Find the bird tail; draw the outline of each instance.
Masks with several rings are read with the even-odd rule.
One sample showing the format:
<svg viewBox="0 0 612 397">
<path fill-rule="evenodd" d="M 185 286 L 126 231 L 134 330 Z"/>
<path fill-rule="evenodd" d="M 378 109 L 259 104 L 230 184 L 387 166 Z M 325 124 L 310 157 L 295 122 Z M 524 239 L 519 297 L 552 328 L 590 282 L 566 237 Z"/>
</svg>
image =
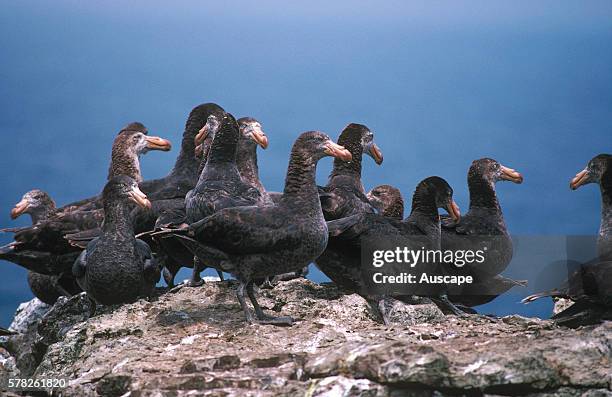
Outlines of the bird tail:
<svg viewBox="0 0 612 397">
<path fill-rule="evenodd" d="M 357 214 L 327 222 L 328 232 L 330 237 L 337 237 L 344 234 L 348 237 L 354 237 L 359 233 L 355 231 L 352 233 L 347 233 L 348 230 L 352 228 L 362 220 L 362 214 Z"/>
<path fill-rule="evenodd" d="M 8 258 L 14 253 L 15 249 L 16 241 L 15 243 L 14 241 L 10 243 L 0 247 L 0 259 L 3 259 Z"/>
<path fill-rule="evenodd" d="M 64 235 L 64 239 L 68 240 L 71 245 L 82 249 L 86 248 L 89 242 L 96 238 L 100 236 L 101 232 L 101 228 L 93 228 L 95 229 L 90 229 L 82 231 L 79 231 L 75 233 L 69 233 Z"/>
<path fill-rule="evenodd" d="M 11 330 L 0 327 L 0 336 L 6 336 L 15 335 L 18 333 Z"/>
<path fill-rule="evenodd" d="M 224 252 L 212 246 L 200 242 L 188 236 L 182 235 L 174 235 L 173 237 L 197 258 L 204 263 L 207 267 L 211 267 L 221 271 L 232 273 L 235 269 L 230 257 Z"/>
<path fill-rule="evenodd" d="M 0 229 L 0 233 L 17 233 L 26 229 L 28 227 L 13 227 L 11 228 L 4 228 Z"/>
<path fill-rule="evenodd" d="M 521 300 L 521 303 L 525 304 L 530 303 L 538 299 L 545 297 L 550 297 L 559 296 L 562 292 L 556 289 L 546 291 L 530 295 Z"/>
<path fill-rule="evenodd" d="M 153 237 L 165 238 L 175 235 L 173 236 L 185 235 L 189 233 L 189 229 L 185 227 L 173 228 L 165 228 L 163 227 L 156 231 L 142 233 L 143 235 L 147 234 Z"/>
</svg>

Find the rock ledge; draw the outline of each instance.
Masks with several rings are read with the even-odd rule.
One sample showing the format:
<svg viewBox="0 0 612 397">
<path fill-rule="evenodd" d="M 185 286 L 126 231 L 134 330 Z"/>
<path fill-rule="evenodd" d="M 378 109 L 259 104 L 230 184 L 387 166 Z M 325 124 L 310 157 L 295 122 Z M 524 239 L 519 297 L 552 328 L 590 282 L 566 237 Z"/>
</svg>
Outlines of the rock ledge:
<svg viewBox="0 0 612 397">
<path fill-rule="evenodd" d="M 260 291 L 262 307 L 299 319 L 296 325 L 286 328 L 245 324 L 234 294 L 236 286 L 233 282 L 210 282 L 200 288 L 183 288 L 177 292 L 160 295 L 155 302 L 142 301 L 114 308 L 107 308 L 89 320 L 83 313 L 87 305 L 83 296 L 60 300 L 46 313 L 33 334 L 23 340 L 35 340 L 25 356 L 16 361 L 22 376 L 69 378 L 70 386 L 61 392 L 62 396 L 346 396 L 513 395 L 612 396 L 612 322 L 573 330 L 555 326 L 550 321 L 512 316 L 497 319 L 475 316 L 466 319 L 442 315 L 434 305 L 394 306 L 396 324 L 387 327 L 374 322 L 364 301 L 358 295 L 342 295 L 333 285 L 318 285 L 302 279 L 283 283 L 274 289 Z M 9 360 L 0 361 L 5 375 L 15 367 Z"/>
</svg>

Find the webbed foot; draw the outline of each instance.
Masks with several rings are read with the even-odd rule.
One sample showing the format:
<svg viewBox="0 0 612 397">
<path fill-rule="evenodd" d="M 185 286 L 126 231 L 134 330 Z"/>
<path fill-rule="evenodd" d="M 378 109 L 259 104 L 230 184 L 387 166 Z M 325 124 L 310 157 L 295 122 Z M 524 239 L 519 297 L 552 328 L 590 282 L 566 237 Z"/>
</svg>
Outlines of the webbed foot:
<svg viewBox="0 0 612 397">
<path fill-rule="evenodd" d="M 447 295 L 443 294 L 435 298 L 430 298 L 443 312 L 450 312 L 458 317 L 465 318 L 471 316 L 459 308 L 453 303 L 449 299 Z"/>
<path fill-rule="evenodd" d="M 248 283 L 241 283 L 239 290 L 244 298 L 244 290 L 246 289 L 247 294 L 253 305 L 257 319 L 255 322 L 264 325 L 291 326 L 296 321 L 292 318 L 287 316 L 279 317 L 275 317 L 265 314 L 256 299 L 254 289 L 254 284 L 252 280 Z"/>
</svg>

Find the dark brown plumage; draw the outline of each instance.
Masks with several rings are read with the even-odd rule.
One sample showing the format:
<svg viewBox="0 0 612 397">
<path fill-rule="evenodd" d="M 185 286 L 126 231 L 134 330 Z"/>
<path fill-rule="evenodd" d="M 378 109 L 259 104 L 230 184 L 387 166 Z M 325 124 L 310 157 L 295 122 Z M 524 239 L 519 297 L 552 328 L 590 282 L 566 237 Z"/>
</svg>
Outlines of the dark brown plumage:
<svg viewBox="0 0 612 397">
<path fill-rule="evenodd" d="M 317 267 L 335 283 L 345 290 L 362 295 L 370 304 L 373 310 L 387 323 L 389 318 L 382 304 L 384 294 L 375 294 L 368 290 L 368 284 L 361 267 L 361 256 L 363 247 L 407 247 L 412 250 L 440 248 L 440 225 L 438 208 L 444 208 L 456 218 L 460 215 L 458 209 L 452 198 L 453 190 L 444 179 L 437 177 L 428 177 L 418 184 L 413 195 L 411 215 L 404 220 L 399 220 L 376 213 L 358 214 L 328 222 L 330 242 L 324 254 L 316 260 Z M 423 292 L 413 290 L 408 295 L 424 295 L 430 297 L 443 308 L 458 314 L 462 313 L 445 297 L 446 291 L 432 287 Z M 438 269 L 432 269 L 428 273 L 439 273 Z M 397 296 L 400 300 L 403 296 Z"/>
<path fill-rule="evenodd" d="M 63 273 L 58 275 L 40 274 L 29 270 L 27 280 L 32 293 L 41 301 L 48 304 L 53 304 L 61 296 L 70 296 L 80 292 L 80 290 L 72 278 L 70 273 Z M 37 189 L 27 192 L 15 206 L 11 212 L 11 217 L 15 219 L 23 214 L 30 214 L 33 226 L 34 225 L 47 220 L 53 216 L 57 211 L 55 203 L 47 193 Z M 9 229 L 15 233 L 26 228 Z"/>
<path fill-rule="evenodd" d="M 511 261 L 513 253 L 512 243 L 495 190 L 495 184 L 499 181 L 509 181 L 519 184 L 523 182 L 523 176 L 515 170 L 503 166 L 495 160 L 486 158 L 473 161 L 468 173 L 468 184 L 470 195 L 470 206 L 468 212 L 457 222 L 444 220 L 442 224 L 442 248 L 446 250 L 471 250 L 475 251 L 486 249 L 485 261 L 480 264 L 476 263 L 459 268 L 454 266 L 449 267 L 449 271 L 472 275 L 475 280 L 490 278 L 502 273 Z"/>
<path fill-rule="evenodd" d="M 315 131 L 304 133 L 297 139 L 292 149 L 283 195 L 279 204 L 275 206 L 254 206 L 226 208 L 183 229 L 163 233 L 169 238 L 177 238 L 191 251 L 208 265 L 232 274 L 239 280 L 238 299 L 248 321 L 287 325 L 293 321 L 289 318 L 274 318 L 263 313 L 255 298 L 253 287 L 254 283 L 268 277 L 301 269 L 321 254 L 327 243 L 327 231 L 315 182 L 316 166 L 319 159 L 328 155 L 350 160 L 350 152 L 331 141 L 327 135 Z M 255 307 L 256 319 L 246 305 L 245 292 Z"/>
<path fill-rule="evenodd" d="M 64 208 L 60 208 L 47 218 L 29 227 L 21 228 L 14 234 L 14 241 L 0 248 L 0 258 L 10 261 L 31 270 L 42 274 L 59 275 L 64 273 L 70 269 L 81 248 L 70 243 L 65 236 L 99 228 L 104 218 L 103 209 L 68 211 Z M 125 173 L 135 179 L 141 178 L 139 164 L 139 156 L 149 150 L 168 150 L 169 142 L 160 138 L 147 136 L 141 131 L 123 130 L 115 137 L 111 158 L 110 175 Z"/>
<path fill-rule="evenodd" d="M 595 183 L 600 186 L 601 196 L 601 220 L 597 242 L 598 256 L 600 260 L 612 260 L 612 155 L 608 154 L 600 154 L 591 159 L 586 168 L 575 176 L 572 180 L 570 184 L 571 189 L 574 190 L 586 184 Z"/>
<path fill-rule="evenodd" d="M 243 117 L 237 121 L 240 132 L 236 148 L 236 167 L 243 182 L 258 190 L 261 200 L 257 201 L 263 205 L 273 205 L 259 178 L 257 159 L 257 147 L 268 148 L 268 139 L 263 131 L 260 122 L 250 117 Z M 164 266 L 164 278 L 169 288 L 174 287 L 174 279 L 181 267 L 193 267 L 193 261 L 180 243 L 169 239 L 163 239 L 159 241 L 158 253 L 163 258 Z M 202 154 L 202 164 L 200 168 L 200 174 L 204 170 L 213 140 L 220 127 L 222 118 L 217 115 L 211 115 L 199 138 Z M 183 201 L 182 206 L 167 210 L 157 219 L 154 232 L 164 228 L 175 227 L 186 222 L 185 206 Z M 201 283 L 199 275 L 190 280 L 189 285 L 197 285 Z M 223 280 L 223 275 L 219 272 L 219 277 Z"/>
<path fill-rule="evenodd" d="M 400 190 L 390 185 L 380 185 L 368 192 L 366 196 L 374 208 L 382 215 L 389 218 L 400 220 L 404 219 L 404 201 L 402 196 Z"/>
<path fill-rule="evenodd" d="M 79 285 L 94 302 L 107 305 L 130 302 L 140 297 L 150 297 L 155 286 L 160 276 L 160 269 L 152 255 L 151 251 L 147 244 L 135 238 L 132 224 L 129 216 L 131 209 L 131 202 L 142 207 L 150 207 L 151 203 L 140 190 L 135 180 L 127 176 L 118 176 L 112 178 L 106 185 L 103 192 L 104 210 L 104 223 L 102 231 L 99 237 L 91 241 L 75 262 L 72 269 L 72 274 L 77 280 Z"/>
<path fill-rule="evenodd" d="M 95 196 L 76 201 L 65 205 L 58 210 L 61 212 L 88 211 L 102 208 L 102 198 L 99 194 Z M 118 132 L 113 143 L 113 148 L 118 139 L 125 141 L 126 136 L 139 134 L 144 135 L 148 135 L 149 132 L 143 124 L 137 121 L 129 123 Z M 113 173 L 113 175 L 121 175 L 113 171 L 111 167 L 109 174 Z M 112 160 L 112 153 L 111 158 Z"/>
<path fill-rule="evenodd" d="M 382 153 L 374 142 L 374 134 L 364 125 L 352 123 L 343 129 L 338 139 L 338 143 L 346 148 L 352 154 L 352 161 L 344 162 L 338 159 L 334 159 L 334 165 L 329 177 L 328 184 L 320 189 L 323 212 L 326 220 L 333 220 L 361 213 L 374 213 L 375 209 L 366 197 L 361 179 L 362 165 L 362 154 L 370 155 L 379 166 L 383 160 Z"/>
</svg>

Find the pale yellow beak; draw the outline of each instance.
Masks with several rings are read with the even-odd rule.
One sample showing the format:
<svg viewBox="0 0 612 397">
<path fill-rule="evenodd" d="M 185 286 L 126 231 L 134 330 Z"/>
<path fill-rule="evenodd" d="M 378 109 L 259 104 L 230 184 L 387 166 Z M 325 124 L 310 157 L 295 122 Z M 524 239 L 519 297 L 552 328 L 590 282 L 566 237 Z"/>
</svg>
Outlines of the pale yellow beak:
<svg viewBox="0 0 612 397">
<path fill-rule="evenodd" d="M 447 209 L 447 211 L 454 221 L 458 221 L 460 219 L 461 215 L 459 206 L 458 206 L 454 200 L 451 200 L 451 202 L 446 209 Z"/>
<path fill-rule="evenodd" d="M 352 156 L 350 152 L 342 146 L 337 144 L 330 140 L 325 145 L 325 152 L 326 154 L 340 159 L 344 161 L 348 161 L 352 160 Z"/>
<path fill-rule="evenodd" d="M 152 136 L 147 136 L 145 139 L 147 143 L 147 148 L 151 150 L 156 150 L 167 151 L 171 150 L 172 144 L 171 146 L 171 142 L 167 140 L 160 137 Z"/>
<path fill-rule="evenodd" d="M 152 205 L 151 203 L 145 194 L 136 186 L 135 186 L 129 194 L 130 195 L 130 199 L 136 203 L 136 204 L 142 208 L 146 208 L 151 209 Z"/>
<path fill-rule="evenodd" d="M 580 172 L 571 180 L 570 185 L 571 190 L 575 190 L 586 183 L 588 181 L 589 173 L 587 169 L 585 169 Z"/>
<path fill-rule="evenodd" d="M 377 165 L 379 165 L 383 163 L 383 154 L 379 147 L 374 143 L 372 141 L 372 143 L 369 148 L 369 152 L 375 161 Z"/>
<path fill-rule="evenodd" d="M 12 219 L 16 219 L 17 218 L 25 212 L 29 207 L 29 203 L 27 200 L 23 199 L 17 203 L 11 211 L 10 215 Z"/>
<path fill-rule="evenodd" d="M 510 181 L 514 183 L 521 184 L 523 181 L 523 177 L 520 173 L 513 169 L 503 166 L 501 166 L 501 170 L 502 172 L 501 177 L 502 179 Z"/>
<path fill-rule="evenodd" d="M 257 126 L 256 126 L 252 128 L 251 134 L 251 138 L 260 146 L 265 150 L 268 146 L 268 139 L 267 137 L 261 128 Z"/>
</svg>

